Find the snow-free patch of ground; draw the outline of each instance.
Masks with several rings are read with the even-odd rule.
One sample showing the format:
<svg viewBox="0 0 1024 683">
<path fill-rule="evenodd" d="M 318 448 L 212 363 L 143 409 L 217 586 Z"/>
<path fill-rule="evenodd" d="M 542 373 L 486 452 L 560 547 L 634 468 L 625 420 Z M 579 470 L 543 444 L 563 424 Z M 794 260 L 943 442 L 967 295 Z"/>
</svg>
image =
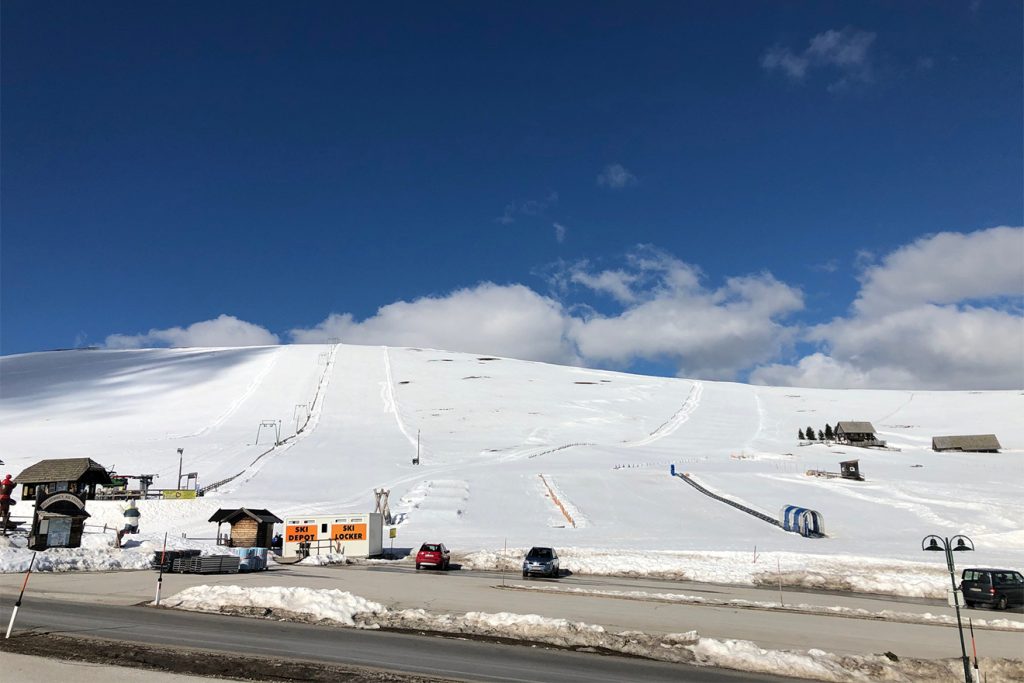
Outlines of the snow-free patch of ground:
<svg viewBox="0 0 1024 683">
<path fill-rule="evenodd" d="M 274 587 L 194 586 L 162 601 L 163 607 L 280 619 L 327 623 L 360 628 L 402 628 L 465 636 L 496 637 L 577 649 L 590 648 L 671 662 L 721 667 L 824 681 L 957 681 L 961 670 L 959 659 L 935 661 L 904 659 L 893 661 L 883 655 L 845 656 L 816 650 L 800 651 L 766 650 L 749 641 L 701 638 L 696 632 L 651 635 L 637 631 L 611 632 L 601 626 L 528 614 L 471 612 L 463 614 L 436 614 L 422 610 L 393 610 L 342 590 Z M 1024 675 L 1024 661 L 981 659 L 980 664 L 991 683 L 1018 680 Z"/>
</svg>

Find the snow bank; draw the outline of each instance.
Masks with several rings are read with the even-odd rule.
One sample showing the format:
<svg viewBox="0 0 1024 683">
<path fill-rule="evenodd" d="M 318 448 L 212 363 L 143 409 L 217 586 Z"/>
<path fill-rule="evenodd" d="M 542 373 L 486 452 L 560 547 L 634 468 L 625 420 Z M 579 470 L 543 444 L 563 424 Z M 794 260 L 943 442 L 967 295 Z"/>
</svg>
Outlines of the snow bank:
<svg viewBox="0 0 1024 683">
<path fill-rule="evenodd" d="M 570 587 L 509 585 L 504 590 L 525 590 L 529 591 L 594 595 L 628 599 L 757 609 L 818 614 L 836 614 L 857 618 L 893 621 L 902 623 L 956 625 L 956 619 L 949 615 L 882 610 L 875 612 L 861 608 L 804 604 L 784 604 L 776 602 L 754 601 L 739 599 L 721 600 L 677 593 L 663 593 L 640 591 L 616 591 Z M 974 627 L 1004 630 L 1024 631 L 1024 622 L 1002 619 L 973 619 Z"/>
<path fill-rule="evenodd" d="M 576 574 L 591 574 L 669 579 L 740 585 L 778 585 L 780 580 L 784 586 L 895 595 L 910 597 L 945 598 L 949 577 L 942 568 L 923 563 L 844 555 L 833 556 L 786 553 L 705 552 L 612 550 L 580 548 L 558 548 L 561 568 Z M 485 550 L 471 553 L 462 558 L 463 567 L 474 569 L 519 571 L 526 547 L 507 550 Z"/>
<path fill-rule="evenodd" d="M 602 650 L 670 662 L 719 667 L 817 680 L 841 682 L 875 680 L 919 682 L 958 681 L 961 670 L 958 659 L 932 661 L 908 659 L 893 660 L 884 655 L 844 656 L 811 649 L 805 652 L 766 650 L 749 641 L 705 639 L 696 633 L 650 634 L 636 631 L 612 632 L 601 626 L 528 614 L 471 612 L 464 614 L 435 614 L 422 610 L 390 610 L 382 605 L 339 590 L 273 587 L 195 586 L 165 600 L 164 606 L 195 611 L 228 613 L 266 618 L 332 623 L 361 628 L 404 629 L 547 644 L 572 649 Z M 981 660 L 980 665 L 991 683 L 1024 679 L 1024 660 Z"/>
<path fill-rule="evenodd" d="M 192 611 L 256 614 L 253 610 L 265 611 L 259 616 L 268 616 L 272 613 L 299 615 L 313 621 L 328 621 L 351 626 L 372 626 L 368 624 L 356 624 L 356 616 L 377 614 L 386 611 L 382 605 L 337 589 L 314 589 L 298 587 L 244 587 L 229 585 L 202 585 L 188 588 L 162 601 L 163 606 Z"/>
<path fill-rule="evenodd" d="M 299 564 L 309 566 L 323 566 L 335 564 L 346 564 L 348 561 L 345 554 L 326 553 L 318 555 L 311 555 L 299 561 Z"/>
<path fill-rule="evenodd" d="M 125 536 L 122 548 L 114 548 L 114 532 L 84 534 L 80 548 L 53 548 L 36 552 L 27 548 L 27 536 L 0 537 L 0 573 L 18 573 L 27 571 L 34 555 L 33 571 L 44 572 L 140 570 L 148 569 L 155 553 L 163 548 L 163 538 Z M 203 555 L 225 554 L 224 549 L 212 543 L 190 542 L 179 539 L 168 539 L 167 549 L 184 548 L 199 549 Z"/>
</svg>

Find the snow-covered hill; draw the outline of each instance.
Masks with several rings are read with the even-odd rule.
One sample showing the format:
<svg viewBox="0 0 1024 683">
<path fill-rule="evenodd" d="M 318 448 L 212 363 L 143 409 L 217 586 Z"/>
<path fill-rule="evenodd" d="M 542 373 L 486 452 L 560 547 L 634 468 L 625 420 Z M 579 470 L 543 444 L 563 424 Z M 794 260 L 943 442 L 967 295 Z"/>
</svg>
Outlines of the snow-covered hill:
<svg viewBox="0 0 1024 683">
<path fill-rule="evenodd" d="M 159 473 L 155 486 L 174 488 L 179 448 L 184 448 L 184 471 L 198 471 L 202 485 L 241 475 L 171 515 L 144 515 L 143 529 L 210 535 L 205 519 L 216 506 L 267 507 L 277 514 L 370 510 L 375 486 L 390 488 L 392 512 L 403 514 L 399 537 L 408 545 L 437 538 L 464 552 L 534 544 L 627 551 L 690 551 L 777 552 L 926 561 L 919 547 L 923 535 L 965 533 L 977 543 L 974 563 L 1024 565 L 1024 396 L 1020 391 L 930 392 L 794 389 L 640 376 L 432 350 L 334 345 L 298 345 L 256 348 L 48 352 L 0 358 L 0 441 L 7 470 L 14 474 L 41 458 L 87 456 L 124 474 Z M 704 496 L 669 474 L 670 462 L 708 488 L 774 516 L 783 504 L 800 504 L 823 512 L 828 538 L 810 540 L 780 530 Z M 843 420 L 870 421 L 895 450 L 870 450 L 831 445 L 798 446 L 797 431 Z M 1006 450 L 1000 454 L 938 454 L 929 450 L 932 435 L 996 433 Z M 838 461 L 859 458 L 865 482 L 808 477 L 806 469 L 839 470 Z M 283 445 L 272 449 L 274 437 L 262 421 L 280 421 Z M 419 434 L 421 464 L 412 464 Z"/>
</svg>

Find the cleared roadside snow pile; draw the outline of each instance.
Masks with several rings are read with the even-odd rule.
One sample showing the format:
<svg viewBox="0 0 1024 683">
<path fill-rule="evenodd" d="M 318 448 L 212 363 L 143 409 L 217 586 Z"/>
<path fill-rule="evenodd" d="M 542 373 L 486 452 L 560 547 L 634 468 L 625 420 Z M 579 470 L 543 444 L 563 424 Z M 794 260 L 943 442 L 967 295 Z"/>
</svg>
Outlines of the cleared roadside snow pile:
<svg viewBox="0 0 1024 683">
<path fill-rule="evenodd" d="M 299 564 L 309 566 L 323 566 L 335 564 L 347 564 L 348 560 L 344 553 L 327 553 L 318 555 L 311 555 L 299 561 Z"/>
<path fill-rule="evenodd" d="M 618 591 L 544 585 L 540 586 L 510 585 L 504 590 L 523 590 L 539 592 L 582 594 L 636 600 L 744 608 L 818 614 L 835 614 L 858 618 L 924 624 L 957 625 L 956 618 L 942 614 L 903 612 L 884 610 L 876 612 L 860 608 L 806 604 L 783 604 L 776 602 L 744 600 L 740 599 L 720 600 L 678 593 L 663 593 L 640 591 Z M 973 625 L 978 628 L 1024 631 L 1024 622 L 1005 619 L 973 619 Z"/>
<path fill-rule="evenodd" d="M 960 659 L 930 660 L 901 659 L 894 661 L 884 655 L 840 655 L 813 649 L 803 652 L 764 649 L 749 641 L 741 640 L 700 638 L 697 644 L 687 649 L 695 656 L 694 664 L 729 668 L 752 672 L 842 683 L 848 682 L 881 681 L 953 683 L 963 679 L 963 671 Z M 979 666 L 988 683 L 1008 683 L 1021 680 L 1024 675 L 1024 662 L 1016 660 L 978 658 Z"/>
<path fill-rule="evenodd" d="M 311 621 L 327 621 L 352 626 L 367 626 L 356 622 L 356 617 L 383 613 L 387 609 L 382 605 L 337 589 L 314 589 L 298 587 L 243 587 L 231 585 L 202 585 L 188 588 L 162 601 L 163 606 L 192 611 L 207 612 L 239 613 L 254 616 L 288 615 Z"/>
<path fill-rule="evenodd" d="M 113 529 L 107 532 L 89 532 L 82 535 L 82 546 L 78 548 L 53 548 L 37 552 L 26 548 L 28 540 L 24 535 L 0 537 L 0 573 L 18 573 L 27 571 L 31 562 L 33 571 L 41 572 L 148 570 L 155 553 L 163 549 L 163 537 L 157 538 L 155 534 L 126 536 L 121 549 L 114 547 L 115 540 Z M 200 550 L 203 555 L 225 554 L 225 548 L 209 542 L 187 541 L 181 538 L 167 537 L 167 549 L 191 548 Z M 36 560 L 32 564 L 33 554 Z"/>
<path fill-rule="evenodd" d="M 841 590 L 912 597 L 945 598 L 949 575 L 939 566 L 906 561 L 884 560 L 854 556 L 829 556 L 788 553 L 760 553 L 755 557 L 753 553 L 608 550 L 580 548 L 558 548 L 561 568 L 576 574 L 592 574 L 684 580 L 743 585 L 778 585 L 780 578 L 783 586 L 835 590 Z M 472 552 L 462 558 L 462 567 L 470 569 L 518 571 L 527 548 L 511 548 L 506 550 Z"/>
<path fill-rule="evenodd" d="M 843 656 L 818 650 L 798 651 L 766 650 L 749 641 L 701 638 L 695 631 L 654 635 L 636 631 L 611 632 L 601 626 L 528 614 L 471 612 L 463 614 L 435 614 L 422 610 L 390 610 L 380 604 L 337 589 L 320 589 L 277 587 L 193 586 L 163 601 L 164 607 L 306 622 L 324 622 L 360 628 L 408 629 L 476 637 L 509 639 L 573 649 L 591 649 L 632 655 L 670 662 L 720 667 L 825 681 L 957 681 L 961 670 L 957 659 L 935 661 L 904 659 L 894 661 L 885 655 Z M 1024 678 L 1024 660 L 981 660 L 980 666 L 992 683 Z"/>
<path fill-rule="evenodd" d="M 33 571 L 42 572 L 132 570 L 148 569 L 153 550 L 148 543 L 133 547 L 127 547 L 119 550 L 111 547 L 112 535 L 83 536 L 83 548 L 55 548 L 37 553 L 24 547 L 27 541 L 26 537 L 0 537 L 0 573 L 14 573 L 27 571 L 31 563 Z M 35 562 L 31 562 L 34 554 Z"/>
</svg>

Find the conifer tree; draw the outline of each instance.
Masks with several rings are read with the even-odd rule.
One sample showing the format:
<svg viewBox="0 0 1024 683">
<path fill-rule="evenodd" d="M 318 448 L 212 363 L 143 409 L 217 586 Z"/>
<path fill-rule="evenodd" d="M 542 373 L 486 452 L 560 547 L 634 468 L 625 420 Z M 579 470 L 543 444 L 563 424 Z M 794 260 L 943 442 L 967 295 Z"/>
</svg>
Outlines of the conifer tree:
<svg viewBox="0 0 1024 683">
<path fill-rule="evenodd" d="M 804 432 L 801 428 L 798 433 L 798 439 L 801 441 L 805 440 L 805 437 Z"/>
<path fill-rule="evenodd" d="M 820 430 L 818 432 L 818 438 L 820 441 L 824 441 L 825 439 L 824 431 Z"/>
<path fill-rule="evenodd" d="M 831 425 L 827 424 L 824 431 L 824 436 L 826 440 L 832 440 L 834 435 Z"/>
<path fill-rule="evenodd" d="M 814 427 L 808 427 L 805 433 L 806 433 L 806 438 L 811 441 L 815 440 L 815 432 L 813 428 Z"/>
</svg>

